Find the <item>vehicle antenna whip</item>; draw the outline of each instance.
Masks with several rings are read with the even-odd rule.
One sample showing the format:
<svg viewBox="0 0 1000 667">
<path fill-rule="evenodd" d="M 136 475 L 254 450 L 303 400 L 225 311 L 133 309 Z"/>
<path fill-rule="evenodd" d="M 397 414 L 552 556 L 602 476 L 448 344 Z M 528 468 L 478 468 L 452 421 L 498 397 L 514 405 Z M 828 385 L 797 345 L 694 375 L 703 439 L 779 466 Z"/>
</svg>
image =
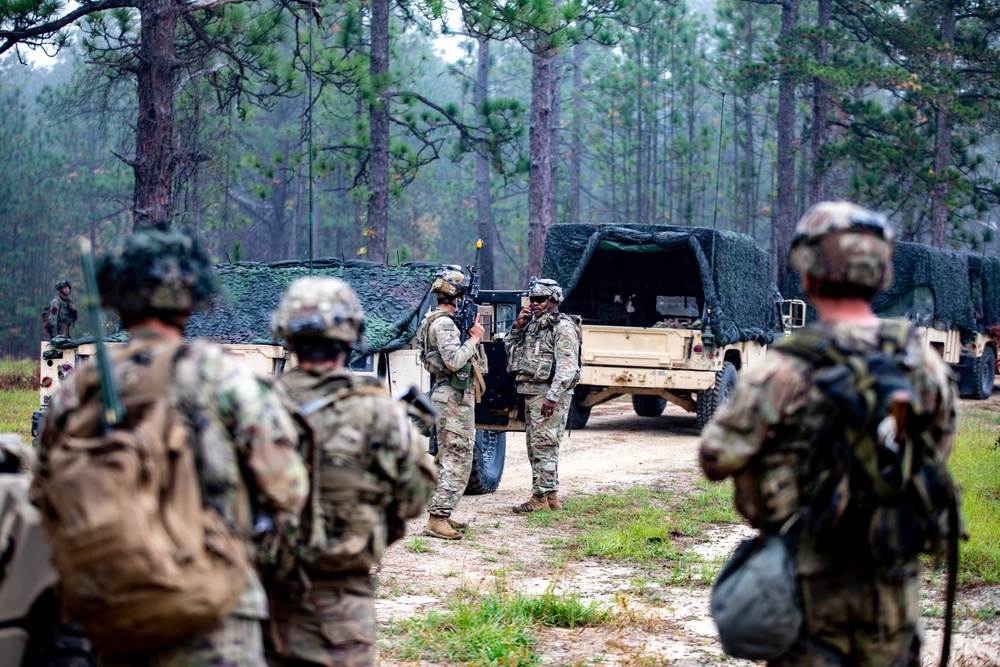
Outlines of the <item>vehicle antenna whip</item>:
<svg viewBox="0 0 1000 667">
<path fill-rule="evenodd" d="M 84 237 L 80 237 L 80 256 L 86 292 L 81 304 L 89 316 L 96 352 L 96 361 L 102 409 L 101 419 L 105 432 L 119 424 L 124 419 L 126 411 L 119 392 L 102 335 L 103 324 L 100 314 L 100 298 L 90 241 Z"/>
<path fill-rule="evenodd" d="M 309 200 L 308 198 L 309 216 L 308 227 L 309 239 L 308 243 L 309 251 L 309 275 L 313 274 L 314 240 L 314 198 L 313 175 L 313 59 L 313 12 L 310 11 L 308 37 L 309 41 L 307 69 L 308 89 L 307 116 L 308 177 Z"/>
<path fill-rule="evenodd" d="M 705 316 L 703 320 L 703 341 L 708 344 L 714 344 L 714 336 L 711 330 L 711 299 L 714 295 L 717 225 L 717 217 L 718 213 L 723 133 L 724 124 L 725 98 L 726 94 L 723 90 L 720 117 L 720 125 L 718 146 L 715 197 L 715 202 L 713 214 L 713 224 L 710 269 L 710 283 L 712 290 L 712 296 L 706 295 L 705 306 Z"/>
</svg>

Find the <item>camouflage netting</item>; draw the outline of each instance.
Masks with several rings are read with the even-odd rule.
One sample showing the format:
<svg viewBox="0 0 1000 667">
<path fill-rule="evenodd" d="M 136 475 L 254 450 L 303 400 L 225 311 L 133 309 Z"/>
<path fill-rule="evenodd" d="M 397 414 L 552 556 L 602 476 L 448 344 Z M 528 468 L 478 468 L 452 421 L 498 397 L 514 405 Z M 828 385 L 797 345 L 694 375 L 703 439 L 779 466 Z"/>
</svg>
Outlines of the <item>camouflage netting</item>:
<svg viewBox="0 0 1000 667">
<path fill-rule="evenodd" d="M 915 243 L 899 242 L 895 244 L 894 265 L 894 281 L 890 289 L 877 295 L 872 302 L 873 310 L 881 317 L 906 317 L 918 325 L 945 330 L 956 327 L 962 334 L 963 340 L 968 340 L 976 331 L 1000 322 L 1000 259 L 941 249 Z M 798 273 L 790 272 L 786 281 L 785 295 L 793 294 L 801 298 Z M 815 319 L 815 311 L 810 307 L 809 320 Z M 984 294 L 993 294 L 993 299 L 983 299 Z"/>
<path fill-rule="evenodd" d="M 621 225 L 559 224 L 548 229 L 543 268 L 544 277 L 556 279 L 563 287 L 566 297 L 562 308 L 567 312 L 581 315 L 585 322 L 651 326 L 659 315 L 655 311 L 655 297 L 687 296 L 696 299 L 694 314 L 700 315 L 706 293 L 712 310 L 711 330 L 720 346 L 742 341 L 771 342 L 777 322 L 775 304 L 778 293 L 771 281 L 767 254 L 750 237 L 730 232 L 717 232 L 715 238 L 715 276 L 711 276 L 713 231 L 705 228 L 652 225 Z M 633 296 L 634 313 L 626 313 L 624 302 Z"/>
<path fill-rule="evenodd" d="M 392 351 L 406 346 L 415 334 L 420 315 L 433 305 L 429 289 L 434 277 L 445 266 L 437 263 L 415 263 L 393 266 L 358 260 L 322 259 L 313 260 L 313 275 L 337 277 L 349 283 L 357 292 L 365 313 L 364 349 L 371 351 Z M 309 275 L 308 261 L 291 260 L 267 264 L 246 262 L 216 265 L 216 269 L 222 293 L 215 297 L 210 310 L 194 312 L 185 333 L 186 337 L 206 338 L 224 344 L 243 344 L 270 341 L 270 317 L 287 287 L 297 278 Z M 68 346 L 93 340 L 89 338 L 64 342 L 61 346 Z"/>
</svg>

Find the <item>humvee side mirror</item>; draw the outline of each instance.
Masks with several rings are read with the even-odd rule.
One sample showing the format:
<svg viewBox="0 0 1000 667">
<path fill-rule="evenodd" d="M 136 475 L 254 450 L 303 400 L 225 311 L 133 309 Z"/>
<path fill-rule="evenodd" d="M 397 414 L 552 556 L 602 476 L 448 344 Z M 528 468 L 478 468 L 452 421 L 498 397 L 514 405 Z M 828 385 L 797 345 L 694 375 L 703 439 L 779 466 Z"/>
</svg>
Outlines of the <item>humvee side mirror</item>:
<svg viewBox="0 0 1000 667">
<path fill-rule="evenodd" d="M 806 322 L 806 305 L 804 301 L 798 299 L 782 300 L 782 319 L 786 329 L 789 328 L 793 329 L 805 326 Z"/>
</svg>

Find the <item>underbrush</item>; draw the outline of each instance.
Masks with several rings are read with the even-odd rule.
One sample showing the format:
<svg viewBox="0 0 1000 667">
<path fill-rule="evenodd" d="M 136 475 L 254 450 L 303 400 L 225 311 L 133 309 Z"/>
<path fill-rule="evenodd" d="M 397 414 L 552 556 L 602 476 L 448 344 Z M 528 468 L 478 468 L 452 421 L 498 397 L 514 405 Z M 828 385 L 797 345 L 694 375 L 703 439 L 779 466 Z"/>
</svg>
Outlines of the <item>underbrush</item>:
<svg viewBox="0 0 1000 667">
<path fill-rule="evenodd" d="M 715 484 L 698 479 L 693 488 L 675 491 L 644 486 L 634 486 L 600 494 L 570 497 L 564 503 L 566 512 L 543 512 L 530 515 L 529 522 L 543 527 L 567 522 L 574 530 L 564 532 L 567 536 L 549 541 L 563 558 L 578 560 L 594 557 L 640 566 L 657 572 L 656 581 L 668 584 L 711 584 L 727 554 L 710 557 L 703 556 L 696 548 L 709 542 L 708 531 L 717 525 L 734 525 L 742 522 L 733 507 L 731 482 Z"/>
<path fill-rule="evenodd" d="M 26 441 L 30 440 L 31 416 L 32 412 L 38 409 L 38 370 L 37 363 L 30 360 L 22 360 L 0 359 L 0 432 L 12 432 L 20 434 Z"/>
<path fill-rule="evenodd" d="M 422 616 L 389 623 L 387 651 L 396 658 L 488 667 L 503 665 L 529 666 L 539 664 L 540 658 L 534 650 L 537 642 L 536 632 L 544 628 L 579 628 L 607 624 L 613 617 L 611 611 L 594 602 L 584 603 L 578 595 L 557 594 L 550 589 L 538 597 L 509 592 L 501 576 L 493 593 L 483 594 L 462 588 L 446 601 L 446 612 L 432 611 Z"/>
<path fill-rule="evenodd" d="M 962 413 L 949 467 L 961 491 L 962 514 L 969 539 L 959 543 L 959 585 L 983 584 L 992 585 L 1000 583 L 1000 445 L 996 442 L 1000 431 L 1000 414 L 971 408 Z"/>
</svg>

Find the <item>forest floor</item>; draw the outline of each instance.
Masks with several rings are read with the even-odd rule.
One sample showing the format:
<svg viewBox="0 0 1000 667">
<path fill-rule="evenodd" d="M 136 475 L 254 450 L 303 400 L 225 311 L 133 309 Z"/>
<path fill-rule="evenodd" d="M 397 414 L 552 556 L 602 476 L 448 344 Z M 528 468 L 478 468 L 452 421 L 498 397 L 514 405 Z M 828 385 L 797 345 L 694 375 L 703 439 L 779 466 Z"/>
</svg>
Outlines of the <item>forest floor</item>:
<svg viewBox="0 0 1000 667">
<path fill-rule="evenodd" d="M 488 594 L 500 590 L 529 596 L 552 592 L 616 609 L 617 622 L 572 629 L 540 628 L 533 635 L 532 660 L 547 665 L 702 665 L 711 663 L 752 664 L 724 656 L 708 609 L 709 585 L 698 579 L 651 574 L 649 564 L 594 557 L 575 559 L 558 556 L 569 535 L 580 528 L 570 516 L 547 522 L 514 514 L 510 509 L 530 496 L 530 471 L 526 458 L 523 434 L 509 433 L 505 470 L 497 493 L 462 498 L 453 518 L 471 523 L 466 539 L 453 542 L 419 537 L 427 515 L 409 523 L 407 537 L 389 548 L 380 568 L 376 607 L 379 624 L 379 664 L 387 666 L 432 664 L 421 660 L 402 659 L 400 625 L 411 619 L 447 612 L 465 592 Z M 635 417 L 630 403 L 620 400 L 594 408 L 587 428 L 566 435 L 560 455 L 560 497 L 570 500 L 596 494 L 615 494 L 636 485 L 669 490 L 676 494 L 695 494 L 702 478 L 697 463 L 698 431 L 694 417 L 671 405 L 660 418 Z M 1000 586 L 979 586 L 959 590 L 951 664 L 965 667 L 1000 664 Z M 941 642 L 944 574 L 925 573 L 921 604 L 924 638 L 923 665 L 936 664 Z M 748 526 L 721 523 L 709 530 L 697 547 L 713 564 L 721 563 L 741 539 L 754 533 Z M 434 659 L 434 664 L 465 664 L 468 660 Z M 1000 403 L 1000 391 L 989 400 Z M 514 660 L 494 664 L 525 664 Z"/>
</svg>

